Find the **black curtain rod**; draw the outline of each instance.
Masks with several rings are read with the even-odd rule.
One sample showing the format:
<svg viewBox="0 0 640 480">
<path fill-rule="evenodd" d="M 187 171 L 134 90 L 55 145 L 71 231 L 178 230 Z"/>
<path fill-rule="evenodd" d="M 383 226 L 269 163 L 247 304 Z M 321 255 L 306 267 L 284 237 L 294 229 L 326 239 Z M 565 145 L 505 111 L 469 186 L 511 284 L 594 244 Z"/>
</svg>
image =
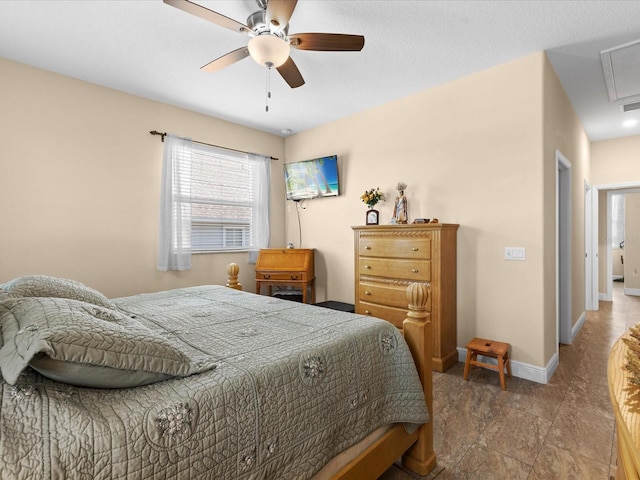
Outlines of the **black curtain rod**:
<svg viewBox="0 0 640 480">
<path fill-rule="evenodd" d="M 222 148 L 233 151 L 241 153 L 252 153 L 250 152 L 246 152 L 244 151 L 221 146 L 194 140 L 191 140 L 195 143 L 199 143 L 198 144 L 210 146 L 218 148 Z M 155 135 L 161 136 L 161 141 L 164 142 L 164 139 L 167 134 L 166 132 L 161 132 L 154 130 L 153 130 L 149 132 L 150 134 Z M 272 156 L 270 156 L 270 160 L 278 161 L 279 159 Z"/>
</svg>

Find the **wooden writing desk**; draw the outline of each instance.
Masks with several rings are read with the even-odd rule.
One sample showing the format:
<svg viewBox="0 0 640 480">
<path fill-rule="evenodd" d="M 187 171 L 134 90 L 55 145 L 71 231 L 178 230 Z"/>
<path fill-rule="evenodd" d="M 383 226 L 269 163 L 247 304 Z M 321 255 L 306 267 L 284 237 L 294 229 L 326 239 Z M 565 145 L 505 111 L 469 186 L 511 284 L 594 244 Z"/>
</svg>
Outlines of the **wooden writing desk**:
<svg viewBox="0 0 640 480">
<path fill-rule="evenodd" d="M 307 304 L 307 289 L 311 292 L 311 303 L 315 303 L 314 249 L 287 249 L 283 248 L 273 249 L 260 249 L 256 265 L 256 293 L 260 294 L 262 286 L 268 286 L 268 294 L 272 295 L 272 286 L 277 285 L 298 287 L 302 290 L 303 302 Z"/>
</svg>

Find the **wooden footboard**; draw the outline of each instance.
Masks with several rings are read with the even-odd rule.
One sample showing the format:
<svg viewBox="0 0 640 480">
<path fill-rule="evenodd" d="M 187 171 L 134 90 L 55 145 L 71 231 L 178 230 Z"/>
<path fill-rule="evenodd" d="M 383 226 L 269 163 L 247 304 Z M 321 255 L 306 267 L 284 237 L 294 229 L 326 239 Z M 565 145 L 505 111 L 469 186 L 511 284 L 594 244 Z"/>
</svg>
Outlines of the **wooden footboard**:
<svg viewBox="0 0 640 480">
<path fill-rule="evenodd" d="M 343 479 L 376 479 L 402 456 L 403 466 L 420 475 L 426 475 L 436 466 L 436 458 L 433 448 L 433 421 L 423 424 L 415 433 L 408 434 L 402 425 L 396 425 L 338 473 L 334 478 Z M 422 383 L 430 416 L 433 420 L 432 377 L 431 363 L 432 353 L 432 326 L 426 307 L 428 296 L 427 288 L 423 284 L 413 283 L 406 287 L 409 311 L 403 325 L 403 332 L 412 354 Z"/>
</svg>

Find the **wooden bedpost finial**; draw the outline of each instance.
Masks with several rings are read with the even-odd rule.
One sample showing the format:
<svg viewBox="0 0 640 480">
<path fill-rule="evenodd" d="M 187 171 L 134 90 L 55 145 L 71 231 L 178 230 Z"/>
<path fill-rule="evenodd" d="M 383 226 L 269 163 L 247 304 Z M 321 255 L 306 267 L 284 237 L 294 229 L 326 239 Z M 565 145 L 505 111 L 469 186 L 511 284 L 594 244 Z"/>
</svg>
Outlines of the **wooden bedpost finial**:
<svg viewBox="0 0 640 480">
<path fill-rule="evenodd" d="M 238 264 L 234 263 L 230 263 L 227 267 L 227 271 L 228 279 L 226 286 L 233 289 L 242 290 L 242 285 L 238 281 L 239 268 Z"/>
<path fill-rule="evenodd" d="M 421 314 L 426 311 L 426 306 L 428 298 L 428 291 L 426 285 L 419 283 L 412 283 L 407 287 L 406 292 L 409 308 L 408 317 L 423 318 L 426 316 Z"/>
</svg>

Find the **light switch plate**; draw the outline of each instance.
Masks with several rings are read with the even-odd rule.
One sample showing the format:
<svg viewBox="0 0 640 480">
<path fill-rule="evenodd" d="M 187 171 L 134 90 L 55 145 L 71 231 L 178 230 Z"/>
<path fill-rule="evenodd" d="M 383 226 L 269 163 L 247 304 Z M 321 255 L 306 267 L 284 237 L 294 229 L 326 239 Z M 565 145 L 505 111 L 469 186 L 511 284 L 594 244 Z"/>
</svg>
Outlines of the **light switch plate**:
<svg viewBox="0 0 640 480">
<path fill-rule="evenodd" d="M 505 260 L 510 260 L 525 261 L 526 257 L 525 247 L 505 247 Z"/>
</svg>

